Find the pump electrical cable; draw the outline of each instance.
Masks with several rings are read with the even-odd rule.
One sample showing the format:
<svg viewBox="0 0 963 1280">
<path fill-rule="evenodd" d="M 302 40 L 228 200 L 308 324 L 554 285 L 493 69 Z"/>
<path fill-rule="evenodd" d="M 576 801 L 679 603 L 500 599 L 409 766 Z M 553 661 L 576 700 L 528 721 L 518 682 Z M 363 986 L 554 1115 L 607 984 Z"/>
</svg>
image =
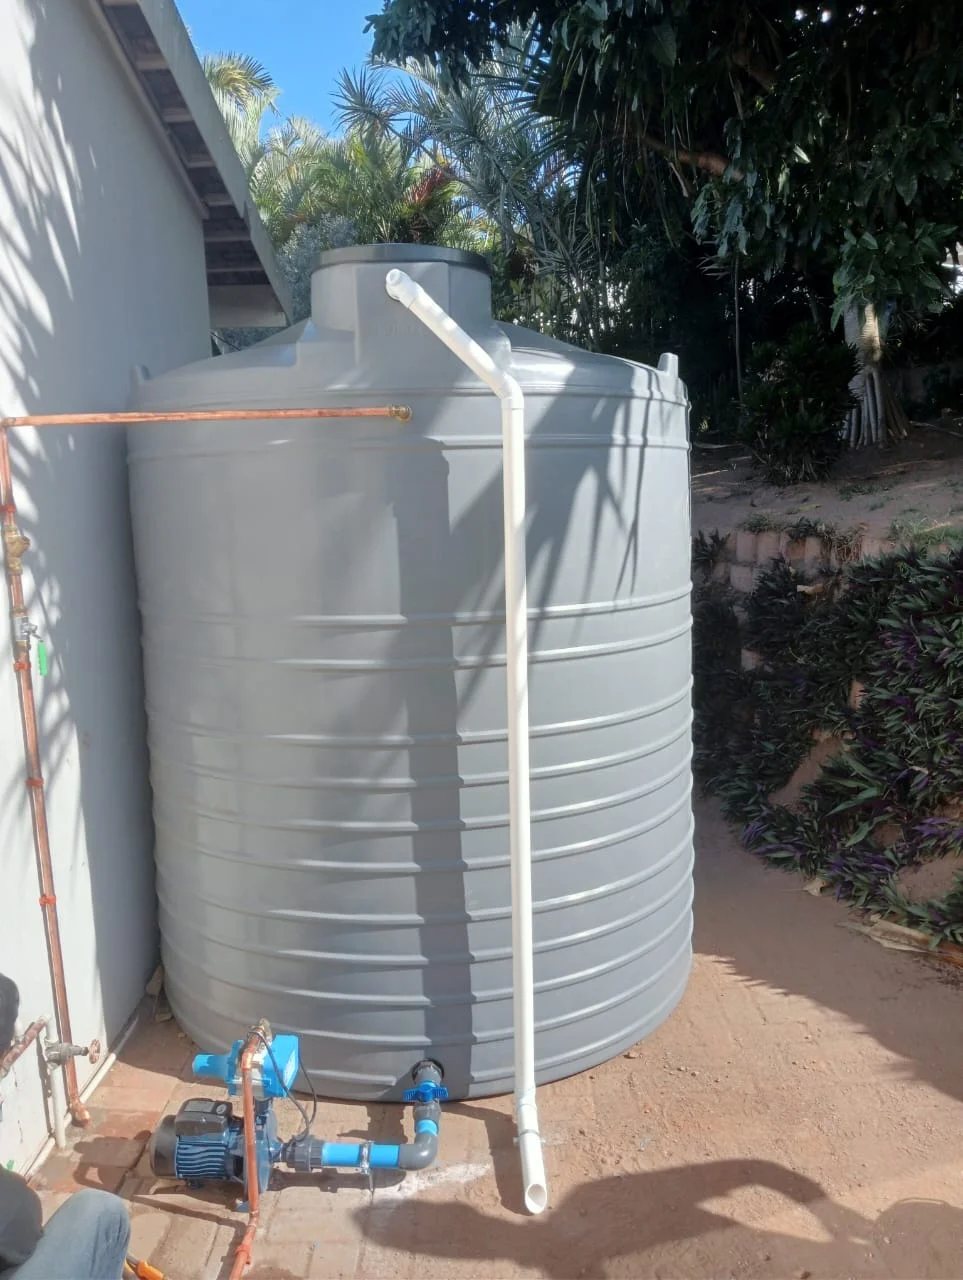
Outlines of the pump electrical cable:
<svg viewBox="0 0 963 1280">
<path fill-rule="evenodd" d="M 287 1098 L 292 1102 L 299 1112 L 303 1122 L 301 1131 L 296 1135 L 296 1139 L 305 1138 L 309 1135 L 313 1121 L 308 1118 L 307 1112 L 285 1083 L 269 1042 L 259 1030 L 253 1028 L 253 1034 L 264 1044 L 280 1084 L 284 1090 Z M 317 1104 L 316 1096 L 312 1086 L 312 1093 L 315 1097 L 314 1116 L 316 1116 Z"/>
</svg>

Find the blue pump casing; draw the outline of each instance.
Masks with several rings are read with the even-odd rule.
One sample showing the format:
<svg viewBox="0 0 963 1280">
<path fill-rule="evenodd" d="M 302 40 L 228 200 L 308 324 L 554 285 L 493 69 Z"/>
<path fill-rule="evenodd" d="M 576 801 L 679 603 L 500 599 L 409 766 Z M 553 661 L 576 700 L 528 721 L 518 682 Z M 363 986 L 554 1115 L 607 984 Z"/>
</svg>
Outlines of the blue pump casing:
<svg viewBox="0 0 963 1280">
<path fill-rule="evenodd" d="M 255 1097 L 269 1099 L 281 1099 L 289 1094 L 300 1069 L 299 1042 L 297 1035 L 279 1034 L 270 1041 L 270 1053 L 263 1044 L 255 1056 L 253 1079 Z M 240 1059 L 245 1040 L 238 1039 L 227 1054 L 200 1053 L 194 1057 L 193 1070 L 195 1075 L 202 1078 L 216 1079 L 226 1084 L 230 1095 L 239 1096 L 241 1092 Z"/>
<path fill-rule="evenodd" d="M 208 1180 L 246 1182 L 243 1118 L 234 1115 L 231 1103 L 200 1098 L 186 1101 L 175 1116 L 166 1116 L 152 1138 L 151 1155 L 153 1170 L 161 1176 L 177 1177 L 195 1185 Z M 261 1044 L 252 1060 L 252 1084 L 255 1097 L 255 1144 L 259 1187 L 266 1190 L 272 1165 L 278 1162 L 282 1154 L 272 1102 L 288 1095 L 300 1068 L 298 1036 L 281 1034 Z M 196 1076 L 225 1083 L 229 1094 L 237 1097 L 242 1091 L 240 1060 L 246 1039 L 238 1039 L 227 1054 L 200 1053 L 194 1057 L 193 1069 Z"/>
</svg>

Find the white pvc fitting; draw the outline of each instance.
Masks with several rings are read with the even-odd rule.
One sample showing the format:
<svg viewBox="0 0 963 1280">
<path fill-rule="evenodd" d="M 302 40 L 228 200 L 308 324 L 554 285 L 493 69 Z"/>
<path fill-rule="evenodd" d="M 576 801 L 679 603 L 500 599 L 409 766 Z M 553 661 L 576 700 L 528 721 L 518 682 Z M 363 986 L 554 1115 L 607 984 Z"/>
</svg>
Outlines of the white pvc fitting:
<svg viewBox="0 0 963 1280">
<path fill-rule="evenodd" d="M 50 1091 L 50 1102 L 55 1146 L 62 1151 L 67 1145 L 65 1119 L 67 1108 L 66 1092 L 62 1065 L 59 1066 L 48 1061 L 45 1054 Z M 56 1024 L 51 1016 L 45 1020 L 45 1048 L 57 1040 Z"/>
</svg>

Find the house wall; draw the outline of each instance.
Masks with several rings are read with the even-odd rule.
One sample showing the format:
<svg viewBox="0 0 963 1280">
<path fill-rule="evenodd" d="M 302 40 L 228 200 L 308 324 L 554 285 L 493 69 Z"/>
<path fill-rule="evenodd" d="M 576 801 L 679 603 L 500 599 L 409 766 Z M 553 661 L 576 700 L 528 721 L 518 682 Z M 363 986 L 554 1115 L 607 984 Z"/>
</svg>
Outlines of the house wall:
<svg viewBox="0 0 963 1280">
<path fill-rule="evenodd" d="M 209 354 L 208 307 L 200 213 L 178 179 L 92 12 L 91 0 L 4 0 L 0 44 L 0 414 L 124 408 L 131 365 L 144 364 L 154 373 Z M 33 620 L 49 650 L 49 675 L 39 679 L 35 665 L 51 835 L 74 1038 L 112 1044 L 133 1010 L 156 961 L 152 842 L 139 629 L 129 525 L 125 439 L 122 428 L 55 429 L 11 431 L 11 448 L 23 528 L 32 541 L 24 584 Z M 24 775 L 21 729 L 6 621 L 0 624 L 0 969 L 19 982 L 25 1022 L 53 1008 Z M 28 1054 L 1 1087 L 0 1163 L 23 1168 L 37 1155 L 48 1133 L 36 1056 Z M 81 1086 L 94 1070 L 79 1060 Z"/>
</svg>

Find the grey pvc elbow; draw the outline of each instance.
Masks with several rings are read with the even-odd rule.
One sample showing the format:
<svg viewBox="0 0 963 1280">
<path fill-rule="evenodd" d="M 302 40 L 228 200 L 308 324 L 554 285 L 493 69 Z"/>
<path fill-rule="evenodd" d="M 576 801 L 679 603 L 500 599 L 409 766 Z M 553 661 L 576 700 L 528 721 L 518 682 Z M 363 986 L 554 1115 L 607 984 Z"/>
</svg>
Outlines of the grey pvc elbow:
<svg viewBox="0 0 963 1280">
<path fill-rule="evenodd" d="M 434 1129 L 417 1133 L 414 1140 L 399 1147 L 398 1167 L 407 1171 L 423 1170 L 431 1165 L 436 1160 L 439 1144 L 439 1126 L 441 1111 L 440 1105 L 436 1101 L 428 1104 L 418 1104 L 414 1110 L 416 1131 L 420 1121 L 431 1121 Z"/>
</svg>

